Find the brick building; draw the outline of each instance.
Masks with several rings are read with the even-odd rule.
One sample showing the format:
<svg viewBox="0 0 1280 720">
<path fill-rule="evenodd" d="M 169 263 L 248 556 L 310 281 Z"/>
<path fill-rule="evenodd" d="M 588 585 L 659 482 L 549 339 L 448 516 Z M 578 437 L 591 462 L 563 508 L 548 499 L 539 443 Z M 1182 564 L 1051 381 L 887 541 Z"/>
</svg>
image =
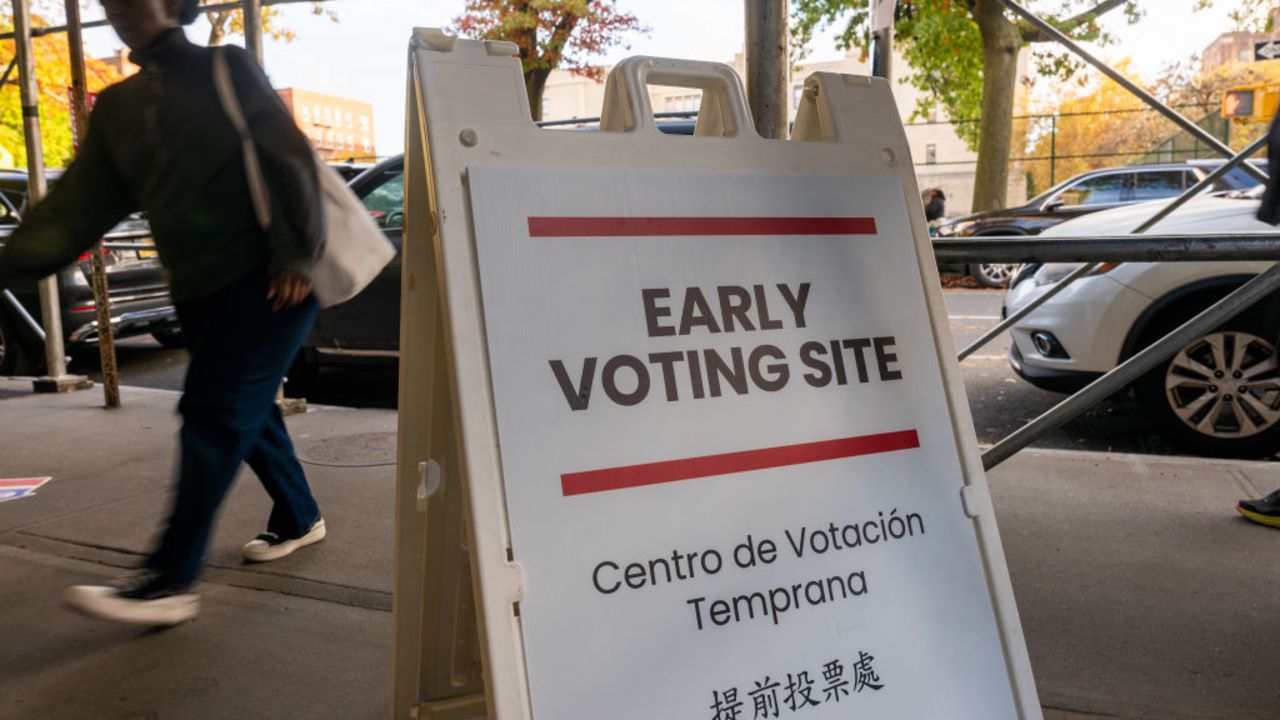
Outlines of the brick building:
<svg viewBox="0 0 1280 720">
<path fill-rule="evenodd" d="M 342 160 L 371 161 L 377 157 L 372 105 L 366 102 L 294 88 L 282 88 L 277 91 L 299 126 L 312 142 L 322 157 L 329 160 Z"/>
<path fill-rule="evenodd" d="M 1255 61 L 1254 51 L 1257 43 L 1280 39 L 1280 10 L 1273 10 L 1271 20 L 1272 32 L 1247 32 L 1239 31 L 1222 33 L 1202 51 L 1201 66 L 1203 71 L 1209 71 L 1224 65 L 1236 63 L 1250 63 Z"/>
</svg>

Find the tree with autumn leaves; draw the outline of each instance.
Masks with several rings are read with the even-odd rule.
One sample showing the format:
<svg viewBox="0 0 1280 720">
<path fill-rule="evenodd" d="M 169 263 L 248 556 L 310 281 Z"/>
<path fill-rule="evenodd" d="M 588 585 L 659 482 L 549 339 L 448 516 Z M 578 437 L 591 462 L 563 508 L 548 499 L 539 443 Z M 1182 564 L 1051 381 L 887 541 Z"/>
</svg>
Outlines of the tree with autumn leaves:
<svg viewBox="0 0 1280 720">
<path fill-rule="evenodd" d="M 1209 147 L 1199 143 L 1109 79 L 1101 79 L 1059 99 L 1050 110 L 1056 117 L 1050 128 L 1043 115 L 1038 118 L 1039 127 L 1025 134 L 1027 156 L 1042 159 L 1027 163 L 1030 191 L 1041 192 L 1052 183 L 1092 169 L 1138 161 L 1153 156 L 1178 161 L 1195 157 L 1219 157 Z M 1220 117 L 1223 94 L 1232 88 L 1246 86 L 1280 86 L 1280 60 L 1257 62 L 1235 62 L 1202 71 L 1191 63 L 1172 65 L 1150 83 L 1150 92 L 1224 141 L 1238 152 L 1267 131 L 1267 121 L 1242 119 L 1223 121 Z M 1130 77 L 1130 59 L 1118 61 L 1115 69 Z M 1056 156 L 1052 173 L 1047 158 L 1051 153 Z M 1162 154 L 1152 151 L 1164 147 Z"/>
<path fill-rule="evenodd" d="M 207 43 L 211 46 L 222 45 L 230 35 L 244 35 L 243 11 L 237 9 L 231 9 L 207 12 L 205 17 L 211 27 Z M 271 4 L 260 7 L 260 21 L 263 34 L 277 41 L 289 42 L 296 38 L 296 33 L 289 27 L 282 23 L 280 4 Z M 316 15 L 323 15 L 336 22 L 338 18 L 333 10 L 325 8 L 320 0 L 311 3 L 311 12 Z M 200 0 L 200 5 L 210 5 L 221 4 L 222 0 Z"/>
<path fill-rule="evenodd" d="M 45 164 L 51 167 L 62 167 L 68 164 L 73 154 L 72 125 L 70 102 L 71 78 L 68 43 L 65 34 L 58 33 L 35 38 L 33 42 L 33 54 L 39 91 L 39 112 Z M 20 93 L 15 76 L 0 89 L 0 146 L 12 156 L 15 167 L 25 167 L 26 161 Z M 92 59 L 85 61 L 89 92 L 97 92 L 119 79 L 118 74 L 110 65 Z M 14 57 L 14 43 L 0 43 L 0 68 L 7 67 Z M 0 30 L 12 31 L 11 18 L 0 16 Z M 35 17 L 32 24 L 45 27 L 50 24 L 45 18 Z"/>
<path fill-rule="evenodd" d="M 915 115 L 927 115 L 934 109 L 943 109 L 950 118 L 968 121 L 957 126 L 957 132 L 978 154 L 974 211 L 995 209 L 1005 206 L 1010 156 L 1019 133 L 1013 123 L 1019 54 L 1027 47 L 1053 48 L 1051 38 L 1008 11 L 996 0 L 899 0 L 893 40 L 909 67 L 902 69 L 907 82 L 924 93 Z M 1163 10 L 1155 0 L 1027 0 L 1023 4 L 1073 39 L 1105 44 L 1114 39 L 1098 21 L 1107 14 L 1123 15 L 1128 22 L 1137 22 L 1145 10 Z M 834 24 L 843 25 L 837 39 L 843 47 L 866 50 L 870 42 L 870 3 L 865 0 L 794 0 L 793 37 L 801 47 L 813 37 L 815 30 Z M 1197 10 L 1230 2 L 1229 20 L 1239 29 L 1269 29 L 1276 0 L 1196 0 Z M 1057 83 L 1079 76 L 1084 62 L 1064 52 L 1040 52 L 1033 55 L 1034 76 Z"/>
<path fill-rule="evenodd" d="M 939 108 L 955 119 L 982 118 L 982 122 L 957 125 L 957 132 L 978 154 L 973 211 L 1004 208 L 1014 131 L 1013 120 L 1019 56 L 1024 47 L 1051 40 L 1036 28 L 1012 15 L 996 0 L 899 0 L 894 33 L 895 46 L 910 67 L 901 69 L 907 82 L 925 94 L 916 110 L 919 116 Z M 866 50 L 870 41 L 870 4 L 862 0 L 795 0 L 793 37 L 802 46 L 810 40 L 815 30 L 833 23 L 843 23 L 838 42 L 844 47 Z M 1134 0 L 1042 0 L 1025 3 L 1034 11 L 1053 13 L 1046 17 L 1056 28 L 1080 41 L 1107 41 L 1109 37 L 1098 23 L 1099 18 L 1121 8 L 1131 22 L 1139 19 L 1140 9 Z M 1070 77 L 1080 69 L 1083 63 L 1065 55 L 1048 53 L 1037 56 L 1037 74 L 1061 80 Z"/>
<path fill-rule="evenodd" d="M 74 154 L 70 102 L 71 78 L 68 41 L 64 33 L 55 33 L 34 38 L 33 46 L 39 95 L 39 111 L 45 164 L 51 167 L 65 167 Z M 15 78 L 0 90 L 0 147 L 10 154 L 16 167 L 26 167 L 26 156 L 22 122 L 20 93 Z M 220 44 L 233 34 L 244 34 L 241 10 L 211 12 L 207 18 L 210 24 L 209 45 Z M 93 94 L 121 79 L 119 73 L 108 64 L 89 58 L 86 62 L 88 89 Z M 261 16 L 263 33 L 274 39 L 287 42 L 294 39 L 294 33 L 282 20 L 277 5 L 266 5 Z M 39 27 L 60 23 L 63 6 L 62 0 L 37 0 L 33 4 L 33 24 Z M 0 43 L 0 68 L 6 67 L 13 57 L 13 43 Z M 12 31 L 12 22 L 6 7 L 0 10 L 0 30 Z M 337 16 L 315 1 L 310 10 L 336 20 Z M 214 0 L 202 0 L 201 4 L 213 4 Z"/>
<path fill-rule="evenodd" d="M 625 37 L 629 32 L 644 31 L 636 17 L 618 10 L 617 0 L 467 0 L 463 14 L 455 19 L 451 31 L 466 37 L 510 41 L 517 45 L 523 68 L 526 89 L 533 118 L 540 121 L 542 114 L 542 95 L 551 72 L 559 67 L 598 80 L 603 79 L 603 68 L 586 64 L 588 59 L 612 47 L 625 46 Z"/>
</svg>

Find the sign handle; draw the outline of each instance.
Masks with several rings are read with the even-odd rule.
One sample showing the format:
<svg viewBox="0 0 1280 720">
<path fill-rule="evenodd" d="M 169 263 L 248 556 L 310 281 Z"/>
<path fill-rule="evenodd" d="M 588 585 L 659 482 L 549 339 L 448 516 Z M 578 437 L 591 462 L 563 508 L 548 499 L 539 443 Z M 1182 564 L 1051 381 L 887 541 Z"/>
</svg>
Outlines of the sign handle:
<svg viewBox="0 0 1280 720">
<path fill-rule="evenodd" d="M 628 132 L 640 129 L 659 134 L 647 90 L 649 84 L 666 85 L 703 90 L 703 97 L 694 134 L 700 136 L 719 136 L 728 138 L 757 137 L 740 79 L 728 66 L 717 63 L 638 56 L 629 58 L 618 64 L 608 76 L 600 125 L 602 131 Z"/>
</svg>

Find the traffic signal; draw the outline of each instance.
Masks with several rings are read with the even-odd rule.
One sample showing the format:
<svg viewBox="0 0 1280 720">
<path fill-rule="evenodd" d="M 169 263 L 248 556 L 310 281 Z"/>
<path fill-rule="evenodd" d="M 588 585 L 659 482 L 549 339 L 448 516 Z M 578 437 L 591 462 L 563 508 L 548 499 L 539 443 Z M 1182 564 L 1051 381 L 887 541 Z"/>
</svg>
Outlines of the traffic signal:
<svg viewBox="0 0 1280 720">
<path fill-rule="evenodd" d="M 1222 118 L 1259 122 L 1269 120 L 1276 114 L 1277 106 L 1280 102 L 1280 89 L 1274 86 L 1257 85 L 1232 88 L 1224 93 L 1222 105 Z"/>
</svg>

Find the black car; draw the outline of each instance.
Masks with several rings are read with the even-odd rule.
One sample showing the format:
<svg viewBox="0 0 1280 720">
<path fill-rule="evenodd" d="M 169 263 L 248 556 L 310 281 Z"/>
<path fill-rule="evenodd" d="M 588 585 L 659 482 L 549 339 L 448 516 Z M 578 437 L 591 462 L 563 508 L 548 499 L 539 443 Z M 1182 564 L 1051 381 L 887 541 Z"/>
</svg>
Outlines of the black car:
<svg viewBox="0 0 1280 720">
<path fill-rule="evenodd" d="M 1197 160 L 1184 163 L 1130 166 L 1092 171 L 1071 178 L 1018 207 L 973 214 L 946 221 L 937 227 L 938 237 L 1036 235 L 1051 226 L 1082 215 L 1123 205 L 1175 197 L 1210 174 L 1223 161 L 1213 160 Z M 985 264 L 966 266 L 941 265 L 941 271 L 972 275 L 983 286 L 998 287 L 1007 284 L 1014 265 Z M 1259 182 L 1241 168 L 1235 168 L 1215 183 L 1210 192 L 1249 189 Z M 1266 171 L 1265 162 L 1254 163 Z"/>
<path fill-rule="evenodd" d="M 373 167 L 373 163 L 350 160 L 328 161 L 328 166 L 334 170 L 348 183 L 361 174 Z"/>
<path fill-rule="evenodd" d="M 167 347 L 179 346 L 182 340 L 177 318 L 169 293 L 166 276 L 154 249 L 102 250 L 107 273 L 112 322 L 117 337 L 125 337 L 149 333 Z M 44 374 L 45 370 L 44 344 L 40 334 L 44 325 L 35 284 L 0 293 L 0 376 Z M 61 308 L 61 321 L 66 349 L 70 352 L 95 345 L 98 338 L 96 308 L 91 283 L 91 254 L 85 253 L 74 263 L 55 274 Z M 0 171 L 0 247 L 15 228 L 26 205 L 27 174 L 20 171 Z M 151 245 L 149 226 L 141 216 L 133 216 L 112 230 L 112 234 L 127 233 L 123 243 Z M 52 170 L 48 180 L 55 182 L 60 173 Z"/>
<path fill-rule="evenodd" d="M 314 386 L 320 367 L 335 365 L 393 364 L 399 359 L 401 275 L 401 247 L 403 239 L 404 186 L 403 157 L 397 156 L 379 163 L 350 182 L 350 187 L 361 200 L 397 250 L 396 256 L 370 285 L 349 301 L 320 312 L 314 328 L 288 373 L 285 392 L 293 396 L 306 395 Z M 693 135 L 696 122 L 690 119 L 663 119 L 658 122 L 659 129 L 666 134 Z M 587 125 L 582 127 L 565 127 L 564 131 L 595 131 L 595 126 Z"/>
</svg>

